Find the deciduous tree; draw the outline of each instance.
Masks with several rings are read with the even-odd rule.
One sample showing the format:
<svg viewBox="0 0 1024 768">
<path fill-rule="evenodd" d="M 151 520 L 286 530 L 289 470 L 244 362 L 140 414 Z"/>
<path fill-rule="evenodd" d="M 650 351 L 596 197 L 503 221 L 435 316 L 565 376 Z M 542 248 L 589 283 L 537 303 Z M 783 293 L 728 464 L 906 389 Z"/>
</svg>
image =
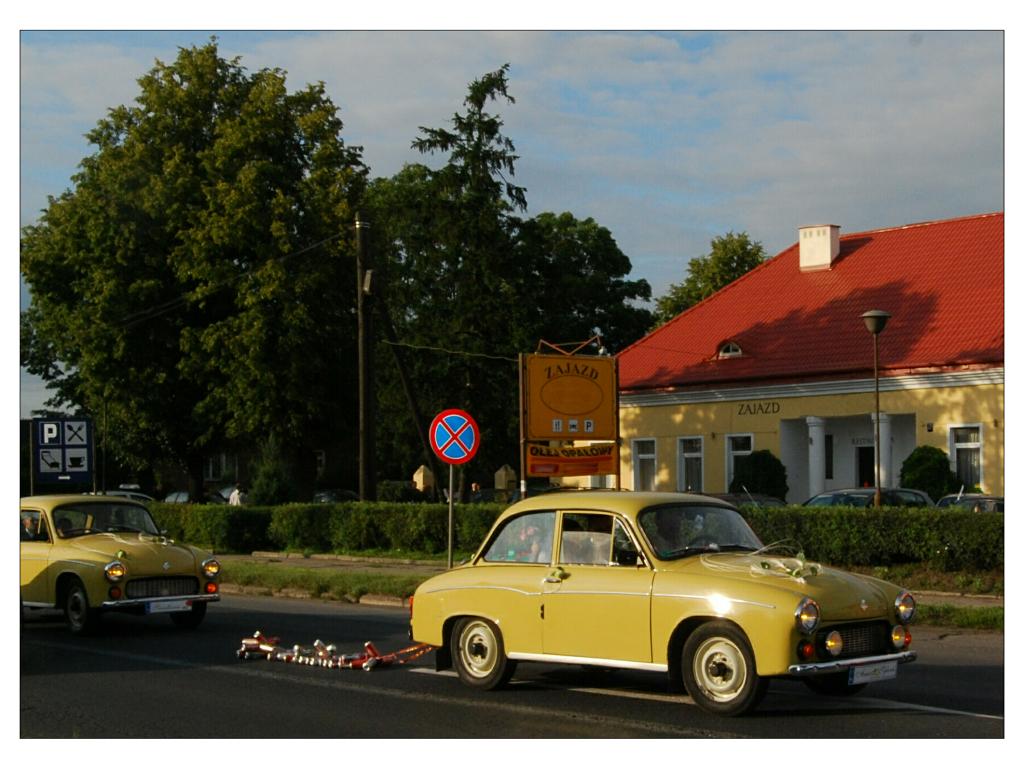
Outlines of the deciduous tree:
<svg viewBox="0 0 1024 768">
<path fill-rule="evenodd" d="M 288 94 L 283 71 L 268 68 L 248 75 L 238 60 L 224 60 L 213 39 L 208 45 L 181 50 L 173 64 L 159 62 L 140 79 L 135 105 L 114 107 L 87 136 L 95 152 L 82 160 L 71 189 L 50 200 L 38 223 L 23 231 L 21 269 L 33 294 L 22 332 L 22 363 L 56 387 L 57 401 L 104 414 L 109 445 L 124 459 L 143 464 L 164 456 L 188 466 L 193 487 L 202 481 L 202 454 L 236 441 L 249 444 L 272 435 L 302 454 L 315 427 L 343 417 L 351 357 L 346 346 L 353 337 L 352 204 L 365 185 L 360 150 L 345 145 L 337 112 L 320 83 Z"/>
<path fill-rule="evenodd" d="M 691 259 L 688 265 L 686 278 L 680 283 L 670 285 L 666 294 L 656 299 L 655 319 L 658 325 L 663 324 L 697 303 L 705 299 L 765 261 L 765 252 L 761 242 L 752 241 L 746 232 L 736 234 L 731 232 L 711 240 L 711 250 L 709 254 Z"/>
</svg>

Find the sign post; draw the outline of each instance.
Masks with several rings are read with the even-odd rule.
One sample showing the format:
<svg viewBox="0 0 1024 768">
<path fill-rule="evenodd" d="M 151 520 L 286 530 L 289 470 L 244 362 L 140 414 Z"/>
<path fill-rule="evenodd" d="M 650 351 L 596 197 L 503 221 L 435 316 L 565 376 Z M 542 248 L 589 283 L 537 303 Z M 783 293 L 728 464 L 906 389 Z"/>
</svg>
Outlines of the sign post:
<svg viewBox="0 0 1024 768">
<path fill-rule="evenodd" d="M 467 412 L 456 409 L 444 410 L 434 418 L 429 429 L 429 439 L 432 450 L 443 461 L 449 464 L 449 488 L 448 495 L 449 509 L 448 532 L 448 553 L 447 566 L 450 570 L 453 565 L 454 533 L 454 465 L 468 463 L 475 455 L 480 445 L 480 430 L 474 419 Z"/>
</svg>

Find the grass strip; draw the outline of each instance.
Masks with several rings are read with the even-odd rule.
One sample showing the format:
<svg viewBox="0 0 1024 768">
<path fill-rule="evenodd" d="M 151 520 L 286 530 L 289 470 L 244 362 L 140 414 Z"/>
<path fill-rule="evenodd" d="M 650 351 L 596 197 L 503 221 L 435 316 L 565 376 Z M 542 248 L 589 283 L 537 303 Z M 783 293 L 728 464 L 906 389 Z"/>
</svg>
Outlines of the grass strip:
<svg viewBox="0 0 1024 768">
<path fill-rule="evenodd" d="M 934 626 L 954 627 L 966 629 L 993 630 L 1004 630 L 1004 608 L 996 606 L 958 606 L 946 604 L 936 605 L 919 605 L 915 623 Z"/>
<path fill-rule="evenodd" d="M 379 594 L 404 598 L 410 596 L 425 578 L 420 574 L 380 573 L 320 568 L 307 568 L 270 565 L 258 563 L 232 563 L 224 566 L 222 573 L 222 581 L 229 584 L 260 587 L 275 591 L 290 589 L 306 591 L 315 597 L 353 602 L 367 594 Z"/>
<path fill-rule="evenodd" d="M 428 577 L 420 573 L 380 573 L 348 569 L 312 568 L 245 562 L 233 562 L 225 565 L 222 574 L 222 582 L 240 586 L 261 587 L 274 592 L 291 589 L 305 591 L 318 598 L 355 602 L 365 594 L 377 594 L 405 598 L 411 596 L 418 585 Z M 915 623 L 924 625 L 1000 631 L 1004 630 L 1004 608 L 995 606 L 958 606 L 947 604 L 919 605 Z"/>
</svg>

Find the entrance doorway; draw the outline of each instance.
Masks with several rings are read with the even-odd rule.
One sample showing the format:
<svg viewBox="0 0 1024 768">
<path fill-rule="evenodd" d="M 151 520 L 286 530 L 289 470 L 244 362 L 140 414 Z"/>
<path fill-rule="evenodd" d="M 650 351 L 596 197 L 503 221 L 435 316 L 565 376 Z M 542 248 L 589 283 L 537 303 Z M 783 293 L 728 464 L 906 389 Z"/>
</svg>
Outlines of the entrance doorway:
<svg viewBox="0 0 1024 768">
<path fill-rule="evenodd" d="M 857 485 L 860 487 L 874 487 L 875 481 L 875 459 L 873 446 L 859 446 L 857 449 Z"/>
</svg>

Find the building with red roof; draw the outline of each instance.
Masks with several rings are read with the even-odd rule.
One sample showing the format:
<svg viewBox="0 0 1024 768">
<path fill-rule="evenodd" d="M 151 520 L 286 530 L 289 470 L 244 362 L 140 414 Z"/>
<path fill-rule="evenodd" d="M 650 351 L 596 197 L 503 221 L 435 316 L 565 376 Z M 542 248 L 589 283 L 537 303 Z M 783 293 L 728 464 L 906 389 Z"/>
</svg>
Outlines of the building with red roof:
<svg viewBox="0 0 1024 768">
<path fill-rule="evenodd" d="M 917 445 L 933 445 L 946 451 L 962 481 L 999 495 L 1003 493 L 1004 287 L 1003 213 L 996 213 L 841 235 L 837 225 L 801 227 L 792 246 L 620 352 L 618 358 L 624 487 L 726 492 L 738 457 L 759 449 L 769 449 L 786 465 L 792 503 L 826 490 L 875 484 L 873 340 L 860 315 L 869 310 L 882 310 L 892 315 L 879 337 L 880 441 L 881 486 L 898 487 L 901 463 Z"/>
</svg>

